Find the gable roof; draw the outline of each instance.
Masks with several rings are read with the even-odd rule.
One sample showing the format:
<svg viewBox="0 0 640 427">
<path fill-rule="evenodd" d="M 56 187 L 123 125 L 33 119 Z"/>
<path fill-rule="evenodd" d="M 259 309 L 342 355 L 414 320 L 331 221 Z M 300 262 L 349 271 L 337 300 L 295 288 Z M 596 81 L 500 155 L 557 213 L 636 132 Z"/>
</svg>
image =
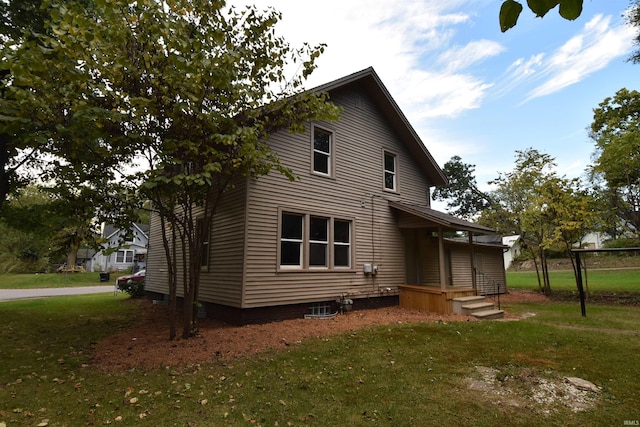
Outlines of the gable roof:
<svg viewBox="0 0 640 427">
<path fill-rule="evenodd" d="M 373 68 L 369 67 L 363 70 L 322 85 L 311 90 L 315 92 L 325 92 L 329 94 L 334 91 L 353 85 L 359 85 L 364 88 L 388 120 L 393 129 L 404 143 L 421 169 L 425 173 L 432 185 L 445 185 L 448 181 L 443 171 L 437 164 L 418 135 L 386 88 Z"/>
<path fill-rule="evenodd" d="M 494 234 L 495 230 L 464 220 L 448 214 L 437 211 L 426 206 L 417 205 L 403 202 L 389 200 L 388 203 L 390 207 L 425 220 L 426 224 L 441 227 L 445 230 L 452 231 L 467 231 L 485 234 Z"/>
<path fill-rule="evenodd" d="M 121 232 L 121 229 L 116 227 L 114 224 L 105 224 L 103 230 L 103 237 L 107 238 L 111 238 L 115 234 Z M 136 228 L 146 237 L 148 238 L 149 228 L 149 224 L 132 223 L 131 229 Z"/>
</svg>

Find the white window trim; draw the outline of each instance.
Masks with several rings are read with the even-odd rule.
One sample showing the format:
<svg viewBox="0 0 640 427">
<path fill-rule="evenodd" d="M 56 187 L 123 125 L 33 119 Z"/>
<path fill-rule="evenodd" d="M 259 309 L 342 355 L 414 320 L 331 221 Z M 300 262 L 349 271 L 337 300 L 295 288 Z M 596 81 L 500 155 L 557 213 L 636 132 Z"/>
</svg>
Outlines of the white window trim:
<svg viewBox="0 0 640 427">
<path fill-rule="evenodd" d="M 133 263 L 135 259 L 135 252 L 134 250 L 126 249 L 118 249 L 115 254 L 115 263 L 118 264 L 126 264 Z M 118 254 L 123 251 L 123 256 L 122 261 L 118 261 Z M 127 261 L 127 254 L 131 252 L 131 261 Z"/>
<path fill-rule="evenodd" d="M 295 212 L 291 210 L 280 211 L 278 215 L 278 244 L 277 251 L 278 269 L 283 270 L 292 270 L 296 271 L 301 270 L 304 266 L 304 257 L 305 253 L 304 248 L 306 224 L 306 218 L 304 214 L 295 213 Z M 302 239 L 282 238 L 282 218 L 283 214 L 298 215 L 302 215 Z M 300 252 L 299 259 L 300 260 L 298 265 L 281 265 L 281 242 L 287 242 L 298 243 Z"/>
<path fill-rule="evenodd" d="M 319 176 L 333 178 L 335 174 L 335 161 L 336 151 L 335 132 L 327 127 L 312 124 L 311 129 L 310 143 L 311 145 L 311 174 Z M 314 138 L 316 129 L 317 129 L 330 134 L 329 149 L 328 153 L 323 151 L 317 150 L 315 148 Z M 315 153 L 317 152 L 328 156 L 328 172 L 326 173 L 315 170 Z"/>
<path fill-rule="evenodd" d="M 279 208 L 278 212 L 277 243 L 277 249 L 276 272 L 358 272 L 354 267 L 355 263 L 355 218 L 343 216 L 334 216 L 322 213 L 314 212 L 303 212 L 297 209 Z M 281 238 L 282 232 L 282 214 L 302 215 L 303 239 L 285 239 Z M 300 265 L 281 265 L 281 242 L 290 241 L 300 243 Z M 310 241 L 310 218 L 315 217 L 326 218 L 328 221 L 328 232 L 327 241 Z M 309 266 L 309 259 L 310 243 L 321 243 L 326 244 L 327 256 L 327 266 Z M 334 220 L 344 221 L 349 223 L 349 243 L 339 242 L 334 242 Z M 349 266 L 335 266 L 335 254 L 334 247 L 337 245 L 349 245 Z"/>
<path fill-rule="evenodd" d="M 383 169 L 382 180 L 383 190 L 387 192 L 395 193 L 399 193 L 399 182 L 398 175 L 399 165 L 398 158 L 397 154 L 391 151 L 387 150 L 383 150 L 382 155 L 382 171 Z M 395 170 L 391 171 L 386 169 L 386 156 L 388 155 L 393 156 L 394 162 L 394 166 Z M 388 172 L 393 174 L 393 188 L 387 188 L 386 183 L 386 176 Z"/>
<path fill-rule="evenodd" d="M 331 264 L 333 269 L 340 270 L 348 270 L 352 268 L 353 260 L 352 256 L 353 238 L 354 236 L 353 231 L 353 227 L 354 221 L 340 218 L 332 218 L 330 228 L 331 226 L 331 243 L 333 250 L 331 254 Z M 335 221 L 343 221 L 349 223 L 349 243 L 335 241 Z M 348 254 L 348 258 L 349 262 L 347 266 L 335 266 L 335 246 L 347 246 L 349 249 Z"/>
<path fill-rule="evenodd" d="M 330 257 L 332 252 L 330 249 L 330 241 L 333 233 L 331 228 L 332 224 L 332 218 L 324 216 L 318 215 L 309 215 L 309 225 L 308 229 L 310 233 L 311 223 L 311 219 L 314 218 L 324 219 L 326 223 L 327 230 L 327 235 L 326 240 L 312 240 L 309 234 L 306 246 L 308 249 L 308 254 L 307 261 L 309 269 L 327 269 L 331 267 L 331 262 Z M 324 245 L 325 251 L 325 265 L 311 265 L 310 261 L 311 253 L 311 244 L 319 244 Z"/>
</svg>

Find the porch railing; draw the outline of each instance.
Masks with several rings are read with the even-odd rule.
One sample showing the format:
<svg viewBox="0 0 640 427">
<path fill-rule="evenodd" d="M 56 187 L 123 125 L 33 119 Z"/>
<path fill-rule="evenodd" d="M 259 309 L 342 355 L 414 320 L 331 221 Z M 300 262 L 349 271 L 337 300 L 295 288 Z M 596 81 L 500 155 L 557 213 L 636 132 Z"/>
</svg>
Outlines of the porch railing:
<svg viewBox="0 0 640 427">
<path fill-rule="evenodd" d="M 506 291 L 506 285 L 497 280 L 486 273 L 481 271 L 474 267 L 474 270 L 476 278 L 476 293 L 486 296 L 491 296 L 495 300 L 497 300 L 498 309 L 500 309 L 500 294 L 504 291 Z"/>
</svg>

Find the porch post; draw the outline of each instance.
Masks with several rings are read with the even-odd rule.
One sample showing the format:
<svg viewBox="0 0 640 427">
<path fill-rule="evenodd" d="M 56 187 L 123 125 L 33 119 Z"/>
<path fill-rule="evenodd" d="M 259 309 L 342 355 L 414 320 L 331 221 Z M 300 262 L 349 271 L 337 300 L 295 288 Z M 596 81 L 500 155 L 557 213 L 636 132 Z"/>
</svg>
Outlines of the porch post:
<svg viewBox="0 0 640 427">
<path fill-rule="evenodd" d="M 469 230 L 469 244 L 470 264 L 471 268 L 472 288 L 474 289 L 474 293 L 477 294 L 477 285 L 475 263 L 475 257 L 473 241 L 473 232 Z"/>
<path fill-rule="evenodd" d="M 444 248 L 443 232 L 442 227 L 438 227 L 438 241 L 439 265 L 440 285 L 442 291 L 446 291 L 446 285 L 447 281 L 446 272 L 446 264 Z"/>
</svg>

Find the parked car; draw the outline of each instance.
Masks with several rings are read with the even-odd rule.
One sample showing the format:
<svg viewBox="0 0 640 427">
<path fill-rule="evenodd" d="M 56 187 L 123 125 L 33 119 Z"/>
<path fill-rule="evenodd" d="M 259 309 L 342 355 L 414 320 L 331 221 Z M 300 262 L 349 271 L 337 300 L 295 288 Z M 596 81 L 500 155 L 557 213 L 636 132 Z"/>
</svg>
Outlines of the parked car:
<svg viewBox="0 0 640 427">
<path fill-rule="evenodd" d="M 133 297 L 139 297 L 144 296 L 144 283 L 146 270 L 141 270 L 136 273 L 120 277 L 116 281 L 116 287 L 120 290 L 126 292 Z"/>
<path fill-rule="evenodd" d="M 145 279 L 146 270 L 143 269 L 133 274 L 129 275 L 122 276 L 117 279 L 117 284 L 119 285 L 130 284 L 139 282 L 143 282 Z"/>
</svg>

